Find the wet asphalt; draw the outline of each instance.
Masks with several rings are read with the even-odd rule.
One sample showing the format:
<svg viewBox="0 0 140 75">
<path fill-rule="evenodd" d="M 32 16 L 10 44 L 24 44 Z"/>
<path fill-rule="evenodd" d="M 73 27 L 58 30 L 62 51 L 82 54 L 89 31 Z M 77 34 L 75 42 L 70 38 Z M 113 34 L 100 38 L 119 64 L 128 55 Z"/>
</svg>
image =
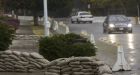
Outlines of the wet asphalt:
<svg viewBox="0 0 140 75">
<path fill-rule="evenodd" d="M 114 67 L 113 66 L 115 63 L 117 59 L 117 47 L 115 46 L 99 40 L 101 39 L 99 38 L 105 38 L 109 39 L 109 41 L 120 43 L 123 47 L 125 55 L 125 57 L 128 63 L 131 67 L 132 68 L 131 71 L 125 71 L 117 72 L 113 72 L 113 75 L 140 75 L 140 25 L 133 25 L 133 33 L 129 33 L 115 32 L 110 34 L 104 33 L 103 34 L 103 30 L 102 23 L 96 23 L 88 24 L 90 23 L 82 24 L 83 23 L 79 24 L 73 24 L 69 23 L 70 31 L 74 33 L 78 33 L 79 34 L 82 30 L 83 32 L 83 30 L 88 32 L 89 33 L 94 35 L 96 43 L 97 43 L 98 50 L 97 53 L 97 57 L 101 60 L 105 61 L 110 67 Z"/>
</svg>

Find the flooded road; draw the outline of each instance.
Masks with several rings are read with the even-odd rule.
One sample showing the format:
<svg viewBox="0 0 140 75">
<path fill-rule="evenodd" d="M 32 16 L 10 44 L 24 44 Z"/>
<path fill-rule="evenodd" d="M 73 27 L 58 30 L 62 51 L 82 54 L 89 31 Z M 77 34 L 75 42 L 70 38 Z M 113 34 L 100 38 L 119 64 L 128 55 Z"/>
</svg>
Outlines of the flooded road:
<svg viewBox="0 0 140 75">
<path fill-rule="evenodd" d="M 103 30 L 102 23 L 98 23 L 88 24 L 89 23 L 84 24 L 80 23 L 82 24 L 70 24 L 69 23 L 70 31 L 75 33 L 79 33 L 83 30 L 88 32 L 89 33 L 94 35 L 95 39 L 95 41 L 99 41 L 101 37 L 102 38 L 107 38 L 109 42 L 114 43 L 116 42 L 119 43 L 122 47 L 123 45 L 124 53 L 126 60 L 131 67 L 132 68 L 131 71 L 118 72 L 114 72 L 113 75 L 140 75 L 140 25 L 133 25 L 133 33 L 123 33 L 119 32 L 119 33 L 117 32 L 109 34 L 105 33 L 104 35 Z M 117 48 L 113 48 L 112 46 L 114 45 L 99 44 L 96 42 L 97 43 L 99 48 L 98 51 L 99 58 L 104 61 L 108 64 L 109 64 L 112 68 L 115 63 L 117 59 Z"/>
</svg>

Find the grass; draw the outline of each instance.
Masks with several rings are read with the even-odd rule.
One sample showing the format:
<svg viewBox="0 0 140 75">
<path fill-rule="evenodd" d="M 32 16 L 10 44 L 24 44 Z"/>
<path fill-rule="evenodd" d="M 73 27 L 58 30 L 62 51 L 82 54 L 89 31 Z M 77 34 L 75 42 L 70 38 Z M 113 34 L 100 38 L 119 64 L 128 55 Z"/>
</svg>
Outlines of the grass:
<svg viewBox="0 0 140 75">
<path fill-rule="evenodd" d="M 32 24 L 32 29 L 34 34 L 39 36 L 43 36 L 44 34 L 44 26 L 42 25 L 37 26 L 33 25 Z"/>
</svg>

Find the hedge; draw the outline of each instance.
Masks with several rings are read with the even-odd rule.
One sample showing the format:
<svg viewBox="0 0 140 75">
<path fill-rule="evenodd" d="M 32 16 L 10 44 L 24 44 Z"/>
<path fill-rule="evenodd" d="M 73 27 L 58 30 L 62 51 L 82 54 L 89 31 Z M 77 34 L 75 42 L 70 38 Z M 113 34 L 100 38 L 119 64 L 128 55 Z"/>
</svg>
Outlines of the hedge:
<svg viewBox="0 0 140 75">
<path fill-rule="evenodd" d="M 12 26 L 11 28 L 11 26 L 6 24 L 7 23 L 2 23 L 0 20 L 0 51 L 2 51 L 7 50 L 10 44 L 12 44 L 12 41 L 14 37 L 14 35 L 15 29 L 14 31 Z"/>
<path fill-rule="evenodd" d="M 40 39 L 39 42 L 39 53 L 45 57 L 47 59 L 51 61 L 52 60 L 59 58 L 65 58 L 73 56 L 95 56 L 96 50 L 95 45 L 91 43 L 85 38 L 84 38 L 79 35 L 72 33 L 64 35 L 63 34 L 55 35 L 51 37 L 45 37 Z"/>
</svg>

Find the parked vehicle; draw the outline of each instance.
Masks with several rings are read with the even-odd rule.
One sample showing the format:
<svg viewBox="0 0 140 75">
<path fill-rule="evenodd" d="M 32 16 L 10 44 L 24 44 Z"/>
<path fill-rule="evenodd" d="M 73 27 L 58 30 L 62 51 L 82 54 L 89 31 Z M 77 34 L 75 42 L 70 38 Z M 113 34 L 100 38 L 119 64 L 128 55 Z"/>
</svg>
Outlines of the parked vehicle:
<svg viewBox="0 0 140 75">
<path fill-rule="evenodd" d="M 113 32 L 120 31 L 125 33 L 126 32 L 132 33 L 132 24 L 130 19 L 129 19 L 124 15 L 108 15 L 105 20 L 103 24 L 103 33 L 109 33 Z"/>
<path fill-rule="evenodd" d="M 78 11 L 80 12 L 72 13 L 71 19 L 71 23 L 76 23 L 74 22 L 78 23 L 82 23 L 81 22 L 85 23 L 88 22 L 92 23 L 93 19 L 93 15 L 89 12 L 85 11 Z"/>
</svg>

